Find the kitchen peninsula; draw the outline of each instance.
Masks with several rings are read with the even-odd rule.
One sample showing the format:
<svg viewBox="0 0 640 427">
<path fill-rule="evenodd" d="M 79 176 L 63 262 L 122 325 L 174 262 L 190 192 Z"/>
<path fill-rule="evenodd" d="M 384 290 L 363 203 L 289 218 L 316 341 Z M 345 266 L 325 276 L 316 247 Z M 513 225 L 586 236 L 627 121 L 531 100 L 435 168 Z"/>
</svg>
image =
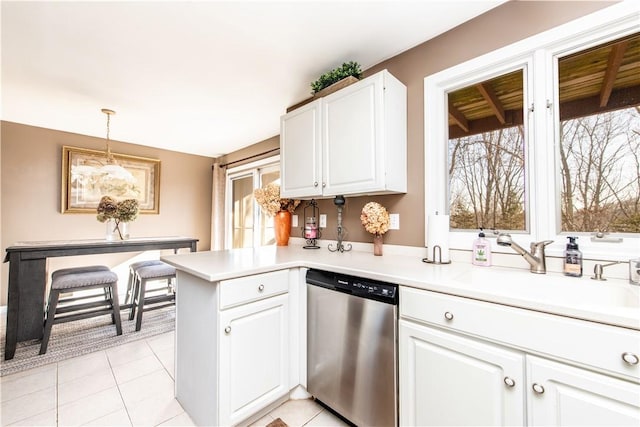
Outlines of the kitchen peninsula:
<svg viewBox="0 0 640 427">
<path fill-rule="evenodd" d="M 467 393 L 487 394 L 488 408 L 463 415 L 485 424 L 501 422 L 518 425 L 552 422 L 557 409 L 567 384 L 579 392 L 574 398 L 577 409 L 563 408 L 562 414 L 576 421 L 595 416 L 611 417 L 622 425 L 640 421 L 640 317 L 640 289 L 620 279 L 599 283 L 584 277 L 577 280 L 554 273 L 533 276 L 528 270 L 498 267 L 485 268 L 463 263 L 432 265 L 421 262 L 421 256 L 399 255 L 374 256 L 369 252 L 331 253 L 327 251 L 306 251 L 297 245 L 163 256 L 163 260 L 178 268 L 178 285 L 176 339 L 176 397 L 197 424 L 235 424 L 252 421 L 288 397 L 291 390 L 306 386 L 306 269 L 313 268 L 399 284 L 400 293 L 399 360 L 399 425 L 425 425 L 433 414 L 424 413 L 426 387 L 451 387 L 438 381 L 432 386 L 420 374 L 443 368 L 453 378 L 472 366 L 480 373 L 469 380 Z M 429 345 L 467 356 L 471 362 L 447 357 L 447 366 L 432 367 L 436 356 Z M 455 406 L 443 391 L 434 405 Z"/>
</svg>

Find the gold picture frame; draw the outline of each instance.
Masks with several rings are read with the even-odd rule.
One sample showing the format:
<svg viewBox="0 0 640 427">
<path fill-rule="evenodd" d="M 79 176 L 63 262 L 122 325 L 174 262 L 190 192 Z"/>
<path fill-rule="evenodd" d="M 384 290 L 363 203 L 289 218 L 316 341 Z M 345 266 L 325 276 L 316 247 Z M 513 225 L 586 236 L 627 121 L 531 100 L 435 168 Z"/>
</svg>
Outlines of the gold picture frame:
<svg viewBox="0 0 640 427">
<path fill-rule="evenodd" d="M 106 155 L 104 151 L 67 146 L 63 146 L 62 155 L 62 194 L 61 207 L 62 213 L 95 213 L 100 199 L 104 195 L 111 195 L 118 199 L 133 198 L 139 201 L 139 213 L 144 214 L 159 214 L 160 160 L 128 155 L 112 153 L 117 164 L 129 172 L 134 178 L 134 183 L 122 180 L 118 181 L 118 178 L 100 171 L 100 168 L 106 165 Z"/>
</svg>

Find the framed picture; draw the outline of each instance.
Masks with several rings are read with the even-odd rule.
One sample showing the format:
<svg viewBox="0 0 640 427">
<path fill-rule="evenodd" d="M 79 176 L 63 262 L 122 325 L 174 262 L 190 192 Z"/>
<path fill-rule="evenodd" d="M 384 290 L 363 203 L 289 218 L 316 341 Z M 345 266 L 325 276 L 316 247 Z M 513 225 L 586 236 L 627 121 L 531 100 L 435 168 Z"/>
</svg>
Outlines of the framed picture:
<svg viewBox="0 0 640 427">
<path fill-rule="evenodd" d="M 123 170 L 107 163 L 105 151 L 63 146 L 62 159 L 62 213 L 94 213 L 102 196 L 108 195 L 118 199 L 129 199 L 133 198 L 139 200 L 140 214 L 159 214 L 160 160 L 134 156 L 112 153 L 114 160 Z"/>
</svg>

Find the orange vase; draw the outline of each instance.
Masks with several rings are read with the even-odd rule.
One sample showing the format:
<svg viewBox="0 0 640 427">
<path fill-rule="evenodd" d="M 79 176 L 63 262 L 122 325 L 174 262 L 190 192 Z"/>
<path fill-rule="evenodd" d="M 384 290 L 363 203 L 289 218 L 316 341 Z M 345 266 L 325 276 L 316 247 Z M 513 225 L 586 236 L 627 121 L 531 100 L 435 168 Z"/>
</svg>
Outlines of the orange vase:
<svg viewBox="0 0 640 427">
<path fill-rule="evenodd" d="M 275 238 L 277 246 L 288 246 L 288 243 L 291 231 L 292 215 L 288 210 L 281 210 L 275 215 L 274 220 L 274 226 Z"/>
</svg>

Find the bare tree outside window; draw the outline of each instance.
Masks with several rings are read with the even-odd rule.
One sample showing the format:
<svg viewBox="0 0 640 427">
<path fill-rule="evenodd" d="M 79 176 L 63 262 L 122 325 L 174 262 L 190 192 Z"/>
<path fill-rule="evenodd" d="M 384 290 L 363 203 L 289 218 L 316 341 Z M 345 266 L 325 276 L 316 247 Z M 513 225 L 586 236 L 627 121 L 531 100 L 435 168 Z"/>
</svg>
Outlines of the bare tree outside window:
<svg viewBox="0 0 640 427">
<path fill-rule="evenodd" d="M 560 123 L 561 141 L 559 152 L 561 167 L 561 205 L 562 231 L 592 232 L 594 231 L 636 233 L 640 232 L 640 107 L 635 107 L 567 120 Z"/>
<path fill-rule="evenodd" d="M 558 59 L 558 125 L 560 140 L 555 149 L 560 167 L 558 177 L 559 194 L 549 194 L 550 206 L 558 206 L 560 232 L 599 232 L 640 233 L 640 71 L 640 34 L 633 34 Z M 452 229 L 463 230 L 482 228 L 518 231 L 527 231 L 528 219 L 525 191 L 526 172 L 523 100 L 523 70 L 518 70 L 447 93 L 449 120 L 449 207 Z M 550 110 L 555 103 L 547 100 Z M 550 174 L 554 166 L 548 165 Z"/>
<path fill-rule="evenodd" d="M 523 69 L 509 73 L 459 89 L 448 94 L 449 118 L 448 164 L 449 168 L 449 208 L 451 229 L 470 230 L 479 228 L 507 230 L 526 230 L 527 216 L 525 205 L 525 139 L 523 121 Z"/>
<path fill-rule="evenodd" d="M 640 34 L 635 33 L 558 59 L 559 117 L 558 127 L 560 136 L 558 152 L 560 167 L 559 171 L 561 228 L 562 232 L 597 232 L 640 233 L 640 106 Z"/>
<path fill-rule="evenodd" d="M 474 229 L 480 227 L 491 229 L 514 230 L 525 230 L 526 220 L 524 205 L 524 183 L 525 175 L 522 125 L 460 138 L 449 140 L 450 166 L 449 172 L 450 182 L 450 205 L 451 227 L 458 229 Z"/>
</svg>

